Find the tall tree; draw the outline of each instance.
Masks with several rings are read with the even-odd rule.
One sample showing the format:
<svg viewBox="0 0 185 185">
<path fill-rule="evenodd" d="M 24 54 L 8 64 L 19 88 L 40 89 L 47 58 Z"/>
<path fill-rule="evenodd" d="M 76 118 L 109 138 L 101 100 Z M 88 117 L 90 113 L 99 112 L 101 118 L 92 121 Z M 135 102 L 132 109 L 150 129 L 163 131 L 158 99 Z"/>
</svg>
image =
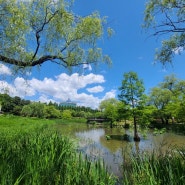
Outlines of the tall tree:
<svg viewBox="0 0 185 185">
<path fill-rule="evenodd" d="M 99 108 L 99 109 L 103 111 L 105 117 L 109 119 L 110 121 L 110 125 L 111 129 L 113 127 L 113 123 L 118 117 L 117 109 L 117 105 L 119 101 L 117 99 L 113 98 L 109 98 L 109 99 L 104 100 L 100 103 Z"/>
<path fill-rule="evenodd" d="M 118 89 L 121 91 L 119 96 L 118 94 L 119 99 L 128 105 L 132 106 L 131 107 L 132 114 L 134 121 L 134 140 L 136 141 L 140 141 L 140 138 L 138 134 L 137 127 L 137 119 L 136 121 L 137 115 L 137 111 L 136 109 L 141 105 L 143 94 L 145 89 L 144 86 L 143 81 L 139 79 L 137 73 L 130 71 L 132 72 L 124 73 L 121 87 Z"/>
<path fill-rule="evenodd" d="M 183 117 L 184 112 L 184 108 L 185 92 L 185 80 L 178 79 L 174 76 L 176 75 L 169 75 L 171 76 L 166 76 L 163 81 L 163 82 L 159 84 L 159 86 L 160 90 L 165 91 L 169 90 L 171 93 L 168 92 L 169 96 L 169 100 L 171 100 L 165 106 L 164 110 L 165 114 L 170 115 L 171 115 L 172 120 L 173 122 L 175 121 L 174 118 L 177 120 L 184 120 L 184 115 Z M 165 93 L 162 93 L 163 98 L 164 97 L 168 94 Z M 162 100 L 159 101 L 163 102 Z"/>
<path fill-rule="evenodd" d="M 171 63 L 173 58 L 176 53 L 179 53 L 184 50 L 185 46 L 185 14 L 184 10 L 185 4 L 184 0 L 149 0 L 147 4 L 146 3 L 145 15 L 145 19 L 144 19 L 146 28 L 151 28 L 155 31 L 153 35 L 158 36 L 163 35 L 163 39 L 165 33 L 165 38 L 167 39 L 162 41 L 162 45 L 160 49 L 156 51 L 156 60 L 160 61 L 163 65 L 169 62 Z"/>
<path fill-rule="evenodd" d="M 125 124 L 126 127 L 127 122 L 125 122 L 129 119 L 130 115 L 130 107 L 123 102 L 119 101 L 116 106 L 117 110 L 118 118 L 119 122 L 120 120 L 124 120 Z"/>
<path fill-rule="evenodd" d="M 174 74 L 172 74 L 168 76 L 165 76 L 163 81 L 164 82 L 160 83 L 159 87 L 164 88 L 162 89 L 166 89 L 170 90 L 174 95 L 176 93 L 178 81 L 179 81 Z"/>
<path fill-rule="evenodd" d="M 104 110 L 110 105 L 114 105 L 115 106 L 118 102 L 118 100 L 114 98 L 111 98 L 103 100 L 100 102 L 99 108 L 102 112 Z"/>
<path fill-rule="evenodd" d="M 59 118 L 61 113 L 60 112 L 60 111 L 56 109 L 54 105 L 45 105 L 44 108 L 43 113 L 45 118 Z"/>
<path fill-rule="evenodd" d="M 71 11 L 73 1 L 61 0 L 31 0 L 27 1 L 21 0 L 0 0 L 0 61 L 13 67 L 18 67 L 18 69 L 29 69 L 34 66 L 40 66 L 46 62 L 51 62 L 68 68 L 83 64 L 96 63 L 101 61 L 110 62 L 110 58 L 106 55 L 103 55 L 101 49 L 97 45 L 97 41 L 103 37 L 105 18 L 101 18 L 97 12 L 87 16 L 80 16 Z M 107 33 L 111 33 L 110 28 Z"/>
<path fill-rule="evenodd" d="M 166 107 L 171 101 L 173 97 L 173 96 L 172 92 L 168 89 L 166 89 L 159 87 L 155 87 L 151 89 L 150 96 L 150 100 L 149 100 L 151 104 L 155 106 L 157 109 L 155 113 L 158 118 L 160 118 L 163 123 L 168 123 L 168 119 L 172 116 L 165 110 Z"/>
</svg>

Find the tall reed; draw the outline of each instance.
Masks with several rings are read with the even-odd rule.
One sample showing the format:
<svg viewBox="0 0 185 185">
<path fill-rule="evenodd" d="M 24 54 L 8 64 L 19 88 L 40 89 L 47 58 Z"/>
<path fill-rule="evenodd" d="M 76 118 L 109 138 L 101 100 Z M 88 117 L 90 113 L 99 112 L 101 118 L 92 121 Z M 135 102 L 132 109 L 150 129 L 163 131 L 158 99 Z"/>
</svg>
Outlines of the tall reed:
<svg viewBox="0 0 185 185">
<path fill-rule="evenodd" d="M 132 155 L 132 156 L 128 165 L 123 165 L 123 177 L 124 175 L 123 184 L 126 185 L 184 185 L 185 183 L 185 149 L 171 149 L 166 152 L 160 155 L 156 152 L 150 153 L 145 153 Z"/>
<path fill-rule="evenodd" d="M 111 185 L 115 184 L 115 178 L 108 173 L 105 166 L 102 161 L 92 162 L 87 158 L 76 152 L 74 145 L 68 138 L 63 136 L 59 133 L 46 126 L 44 127 L 34 127 L 38 129 L 31 130 L 27 129 L 21 130 L 20 128 L 16 130 L 12 129 L 8 129 L 8 125 L 7 128 L 2 129 L 0 132 L 0 184 L 3 185 L 72 185 L 98 185 L 100 184 Z"/>
</svg>

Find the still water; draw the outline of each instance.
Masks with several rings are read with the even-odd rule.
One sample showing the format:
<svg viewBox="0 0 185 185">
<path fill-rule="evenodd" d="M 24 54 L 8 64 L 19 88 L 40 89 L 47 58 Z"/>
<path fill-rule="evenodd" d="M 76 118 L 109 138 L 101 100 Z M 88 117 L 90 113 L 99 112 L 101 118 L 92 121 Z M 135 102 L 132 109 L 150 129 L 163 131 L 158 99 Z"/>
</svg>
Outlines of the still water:
<svg viewBox="0 0 185 185">
<path fill-rule="evenodd" d="M 84 123 L 79 125 L 59 125 L 57 129 L 59 129 L 62 133 L 71 137 L 76 141 L 79 150 L 83 153 L 89 156 L 92 160 L 103 159 L 108 168 L 110 172 L 114 173 L 117 177 L 122 177 L 122 170 L 121 166 L 124 162 L 123 163 L 123 159 L 125 160 L 127 156 L 131 154 L 131 152 L 137 152 L 150 151 L 154 150 L 162 152 L 171 147 L 184 147 L 185 141 L 185 136 L 179 135 L 172 133 L 167 132 L 162 134 L 158 134 L 154 135 L 152 131 L 148 131 L 144 134 L 140 131 L 141 142 L 134 142 L 132 138 L 133 134 L 133 130 L 126 130 L 122 127 L 116 128 L 98 128 L 90 127 Z M 123 135 L 126 134 L 130 136 L 130 141 L 123 141 Z M 111 137 L 111 139 L 107 141 L 106 137 L 107 135 Z"/>
</svg>

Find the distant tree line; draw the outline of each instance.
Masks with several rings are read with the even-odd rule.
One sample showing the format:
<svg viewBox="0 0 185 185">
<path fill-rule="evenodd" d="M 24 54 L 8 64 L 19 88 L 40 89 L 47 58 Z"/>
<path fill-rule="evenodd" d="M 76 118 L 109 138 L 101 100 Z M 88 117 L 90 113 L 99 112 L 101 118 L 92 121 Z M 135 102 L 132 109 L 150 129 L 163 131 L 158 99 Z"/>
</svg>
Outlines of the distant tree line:
<svg viewBox="0 0 185 185">
<path fill-rule="evenodd" d="M 48 118 L 60 118 L 69 119 L 73 117 L 81 117 L 85 118 L 90 117 L 94 117 L 99 116 L 100 112 L 100 111 L 89 108 L 91 107 L 79 106 L 74 107 L 72 106 L 62 106 L 56 103 L 57 102 L 53 103 L 50 101 L 49 103 L 33 102 L 29 100 L 24 100 L 17 96 L 13 97 L 12 97 L 7 94 L 0 94 L 0 98 L 1 112 L 7 114 L 11 114 L 21 116 L 29 117 Z"/>
</svg>

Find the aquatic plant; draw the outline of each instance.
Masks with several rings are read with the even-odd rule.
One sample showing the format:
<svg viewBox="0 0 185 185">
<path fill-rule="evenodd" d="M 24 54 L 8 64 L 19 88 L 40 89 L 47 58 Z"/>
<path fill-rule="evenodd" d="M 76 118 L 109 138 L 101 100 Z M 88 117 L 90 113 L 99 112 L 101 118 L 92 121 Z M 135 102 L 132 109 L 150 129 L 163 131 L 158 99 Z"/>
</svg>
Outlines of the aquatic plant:
<svg viewBox="0 0 185 185">
<path fill-rule="evenodd" d="M 162 134 L 166 132 L 166 128 L 159 129 L 155 128 L 154 129 L 153 133 L 154 135 L 161 134 Z"/>
<path fill-rule="evenodd" d="M 107 135 L 105 136 L 107 140 L 110 140 L 111 138 L 111 136 L 109 135 Z"/>
<path fill-rule="evenodd" d="M 165 185 L 169 184 L 174 185 L 184 185 L 185 183 L 185 149 L 178 149 L 176 150 L 171 150 L 162 155 L 160 154 L 159 156 L 156 152 L 150 153 L 148 153 L 136 154 L 131 157 L 129 162 L 125 166 L 123 163 L 123 184 L 126 185 Z"/>
</svg>

